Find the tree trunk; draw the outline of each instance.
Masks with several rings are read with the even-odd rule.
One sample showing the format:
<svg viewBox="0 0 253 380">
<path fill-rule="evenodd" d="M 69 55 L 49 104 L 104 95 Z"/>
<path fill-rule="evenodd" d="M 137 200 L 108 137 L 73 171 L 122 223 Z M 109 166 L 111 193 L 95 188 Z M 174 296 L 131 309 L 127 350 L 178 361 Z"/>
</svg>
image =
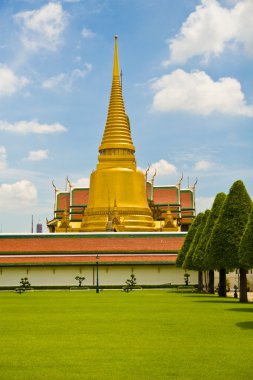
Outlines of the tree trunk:
<svg viewBox="0 0 253 380">
<path fill-rule="evenodd" d="M 198 271 L 198 291 L 201 292 L 203 291 L 203 273 L 202 271 Z"/>
<path fill-rule="evenodd" d="M 248 302 L 247 293 L 247 275 L 246 277 L 247 271 L 245 269 L 241 268 L 240 269 L 240 297 L 239 302 L 246 303 Z"/>
<path fill-rule="evenodd" d="M 204 285 L 205 291 L 208 291 L 209 275 L 207 271 L 205 271 L 203 272 L 204 278 Z"/>
<path fill-rule="evenodd" d="M 222 268 L 221 270 L 220 268 L 219 275 L 219 296 L 222 297 L 226 297 L 226 269 Z"/>
<path fill-rule="evenodd" d="M 214 286 L 214 270 L 209 270 L 209 292 L 210 294 L 214 294 L 215 293 Z"/>
</svg>

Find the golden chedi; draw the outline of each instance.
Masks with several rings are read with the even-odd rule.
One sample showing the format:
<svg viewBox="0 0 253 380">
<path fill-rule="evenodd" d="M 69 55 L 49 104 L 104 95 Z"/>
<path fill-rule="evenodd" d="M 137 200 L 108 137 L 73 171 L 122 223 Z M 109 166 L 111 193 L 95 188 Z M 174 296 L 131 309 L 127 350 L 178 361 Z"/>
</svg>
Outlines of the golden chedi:
<svg viewBox="0 0 253 380">
<path fill-rule="evenodd" d="M 150 209 L 147 202 L 145 178 L 144 173 L 136 169 L 135 150 L 132 140 L 129 120 L 125 111 L 121 84 L 118 54 L 117 35 L 115 37 L 113 73 L 111 93 L 106 124 L 101 144 L 99 150 L 98 163 L 96 169 L 90 176 L 90 186 L 88 204 L 85 210 L 81 226 L 81 231 L 154 231 L 155 228 Z"/>
</svg>

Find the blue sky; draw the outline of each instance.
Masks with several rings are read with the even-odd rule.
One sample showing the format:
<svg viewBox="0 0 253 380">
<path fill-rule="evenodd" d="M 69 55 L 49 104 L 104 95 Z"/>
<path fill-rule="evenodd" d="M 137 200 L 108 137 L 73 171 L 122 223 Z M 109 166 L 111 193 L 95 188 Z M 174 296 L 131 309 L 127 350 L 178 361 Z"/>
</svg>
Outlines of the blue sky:
<svg viewBox="0 0 253 380">
<path fill-rule="evenodd" d="M 114 35 L 118 34 L 120 63 L 123 74 L 123 91 L 126 110 L 130 118 L 138 166 L 143 169 L 151 165 L 150 173 L 157 169 L 156 184 L 175 184 L 184 172 L 183 186 L 192 185 L 198 177 L 196 192 L 198 212 L 211 206 L 214 196 L 221 191 L 228 192 L 232 183 L 238 179 L 243 180 L 251 196 L 253 195 L 253 74 L 253 0 L 182 0 L 178 1 L 158 0 L 101 0 L 23 1 L 1 0 L 0 5 L 0 231 L 5 232 L 30 232 L 32 213 L 36 222 L 40 219 L 45 227 L 45 219 L 53 216 L 54 193 L 51 181 L 59 188 L 64 190 L 66 175 L 77 186 L 88 185 L 89 177 L 97 162 L 98 149 L 105 125 L 111 85 Z"/>
</svg>

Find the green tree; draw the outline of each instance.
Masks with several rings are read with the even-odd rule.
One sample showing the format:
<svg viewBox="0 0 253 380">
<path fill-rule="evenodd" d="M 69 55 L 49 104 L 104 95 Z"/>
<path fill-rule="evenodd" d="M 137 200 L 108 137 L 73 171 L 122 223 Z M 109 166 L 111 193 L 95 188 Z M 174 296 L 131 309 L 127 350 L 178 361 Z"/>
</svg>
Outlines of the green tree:
<svg viewBox="0 0 253 380">
<path fill-rule="evenodd" d="M 209 280 L 208 289 L 209 293 L 214 294 L 214 271 L 212 267 L 208 266 L 207 253 L 207 245 L 211 235 L 213 229 L 221 211 L 223 205 L 226 197 L 225 193 L 222 192 L 217 194 L 215 198 L 208 218 L 204 228 L 200 239 L 195 251 L 194 256 L 195 261 L 197 257 L 201 257 L 202 270 L 209 270 L 208 276 Z M 197 266 L 197 262 L 194 264 Z"/>
<path fill-rule="evenodd" d="M 194 266 L 192 261 L 192 257 L 194 252 L 194 240 L 197 241 L 196 238 L 198 239 L 200 235 L 202 230 L 201 228 L 204 216 L 204 213 L 199 213 L 196 218 L 199 222 L 195 232 L 194 236 L 188 249 L 186 253 L 184 261 L 182 266 L 185 270 L 186 269 L 194 270 Z"/>
<path fill-rule="evenodd" d="M 202 271 L 203 267 L 200 262 L 201 258 L 197 256 L 195 261 L 194 262 L 194 257 L 196 248 L 200 240 L 208 217 L 210 212 L 211 211 L 207 209 L 205 213 L 200 213 L 201 217 L 201 221 L 199 225 L 192 241 L 189 249 L 187 253 L 183 264 L 183 268 L 188 269 L 197 270 L 198 272 L 198 290 L 201 292 L 203 289 L 203 273 Z"/>
<path fill-rule="evenodd" d="M 17 289 L 16 287 L 16 292 L 20 294 L 21 294 L 26 291 L 26 290 L 31 288 L 31 285 L 27 277 L 23 277 L 25 278 L 21 278 L 20 283 L 20 285 Z"/>
<path fill-rule="evenodd" d="M 127 292 L 132 291 L 135 287 L 136 289 L 137 281 L 137 280 L 134 274 L 131 274 L 130 278 L 126 280 L 126 284 L 123 288 L 123 290 Z"/>
<path fill-rule="evenodd" d="M 203 234 L 210 215 L 210 210 L 206 210 L 203 216 L 202 221 L 194 238 L 187 255 L 190 254 L 192 255 L 192 263 L 193 269 L 198 271 L 198 290 L 201 291 L 203 290 L 203 271 L 205 268 L 205 260 L 204 251 L 198 249 L 200 243 L 202 239 Z"/>
<path fill-rule="evenodd" d="M 178 267 L 182 267 L 187 253 L 194 238 L 194 236 L 201 221 L 203 214 L 198 214 L 196 218 L 195 218 L 188 231 L 183 245 L 178 253 L 176 261 L 176 266 Z"/>
<path fill-rule="evenodd" d="M 30 288 L 31 286 L 31 285 L 27 277 L 23 277 L 25 278 L 21 278 L 20 283 L 20 287 L 24 289 L 25 290 Z"/>
<path fill-rule="evenodd" d="M 240 263 L 243 268 L 248 269 L 253 268 L 253 205 L 252 207 L 248 222 L 241 241 L 239 252 L 239 257 Z"/>
<path fill-rule="evenodd" d="M 248 218 L 251 208 L 252 202 L 242 181 L 238 179 L 232 186 L 227 197 L 226 198 L 219 217 L 212 232 L 207 248 L 208 254 L 208 264 L 211 268 L 219 270 L 219 295 L 226 297 L 226 272 L 239 268 L 239 249 L 241 240 Z M 244 268 L 239 274 L 246 278 L 243 274 Z"/>
<path fill-rule="evenodd" d="M 76 280 L 78 281 L 79 285 L 77 286 L 81 287 L 82 285 L 82 283 L 85 279 L 85 277 L 76 276 L 75 279 Z"/>
<path fill-rule="evenodd" d="M 246 271 L 251 268 L 253 267 L 253 207 L 252 205 L 251 211 L 248 222 L 241 240 L 239 251 L 239 255 L 240 267 Z M 240 289 L 240 300 L 243 299 L 242 302 L 245 302 L 245 292 L 246 294 L 246 303 L 247 301 L 247 289 Z M 240 287 L 242 286 L 241 281 L 241 277 L 240 280 Z M 245 286 L 245 283 L 242 285 Z"/>
</svg>

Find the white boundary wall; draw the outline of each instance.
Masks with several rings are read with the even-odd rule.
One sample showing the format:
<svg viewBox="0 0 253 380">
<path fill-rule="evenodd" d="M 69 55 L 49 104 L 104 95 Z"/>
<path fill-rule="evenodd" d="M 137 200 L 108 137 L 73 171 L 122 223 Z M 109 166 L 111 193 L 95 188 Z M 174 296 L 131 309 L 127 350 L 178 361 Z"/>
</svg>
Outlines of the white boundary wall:
<svg viewBox="0 0 253 380">
<path fill-rule="evenodd" d="M 85 277 L 84 286 L 96 285 L 96 273 L 97 269 L 96 266 L 59 266 L 27 267 L 0 267 L 0 286 L 19 286 L 21 277 L 28 277 L 32 286 L 77 286 L 78 282 L 74 279 L 77 276 Z M 134 272 L 137 279 L 137 284 L 144 285 L 159 285 L 171 283 L 172 284 L 184 284 L 184 275 L 185 271 L 172 265 L 121 265 L 105 266 L 99 265 L 99 285 L 124 285 L 127 278 Z M 229 282 L 231 292 L 236 284 L 238 287 L 239 276 L 237 272 L 232 272 L 226 275 Z M 198 272 L 194 271 L 187 271 L 190 273 L 189 284 L 197 284 L 198 280 Z M 251 269 L 247 276 L 250 288 L 253 292 L 253 272 Z M 215 271 L 215 287 L 218 287 L 219 277 L 219 273 Z"/>
<path fill-rule="evenodd" d="M 76 276 L 86 277 L 83 286 L 96 285 L 96 274 L 97 270 L 96 266 L 54 266 L 32 267 L 0 267 L 0 286 L 19 286 L 21 277 L 27 277 L 32 286 L 75 286 L 79 284 L 75 279 Z M 130 277 L 131 273 L 134 273 L 137 279 L 137 284 L 144 285 L 178 284 L 184 284 L 184 275 L 185 271 L 172 265 L 119 265 L 107 266 L 99 265 L 99 285 L 124 285 L 126 280 Z M 189 280 L 189 284 L 196 284 L 198 280 L 198 276 L 197 272 L 189 271 L 190 275 Z"/>
</svg>

